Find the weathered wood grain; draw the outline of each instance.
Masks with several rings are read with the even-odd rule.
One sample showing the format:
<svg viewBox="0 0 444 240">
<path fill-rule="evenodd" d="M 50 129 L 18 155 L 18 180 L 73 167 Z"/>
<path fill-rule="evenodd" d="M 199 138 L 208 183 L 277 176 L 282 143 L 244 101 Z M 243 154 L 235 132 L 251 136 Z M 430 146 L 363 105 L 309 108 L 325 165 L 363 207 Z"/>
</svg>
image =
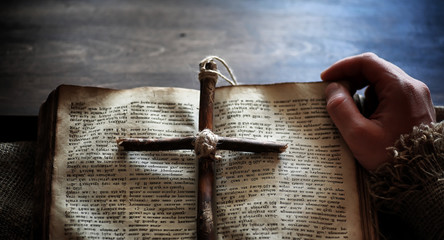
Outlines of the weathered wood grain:
<svg viewBox="0 0 444 240">
<path fill-rule="evenodd" d="M 183 1 L 160 0 L 106 1 L 84 1 L 5 1 L 0 4 L 0 115 L 36 115 L 40 106 L 51 90 L 60 84 L 90 85 L 117 88 L 128 88 L 140 86 L 174 86 L 198 89 L 196 65 L 206 55 L 218 55 L 227 60 L 241 83 L 266 83 L 288 81 L 317 81 L 321 71 L 340 58 L 367 51 L 372 51 L 398 65 L 414 77 L 423 80 L 430 86 L 435 104 L 444 105 L 444 87 L 442 83 L 444 55 L 444 2 L 438 0 L 418 1 L 414 0 L 376 1 L 367 0 L 359 1 L 344 0 L 322 1 L 284 0 L 234 1 L 199 0 Z"/>
</svg>

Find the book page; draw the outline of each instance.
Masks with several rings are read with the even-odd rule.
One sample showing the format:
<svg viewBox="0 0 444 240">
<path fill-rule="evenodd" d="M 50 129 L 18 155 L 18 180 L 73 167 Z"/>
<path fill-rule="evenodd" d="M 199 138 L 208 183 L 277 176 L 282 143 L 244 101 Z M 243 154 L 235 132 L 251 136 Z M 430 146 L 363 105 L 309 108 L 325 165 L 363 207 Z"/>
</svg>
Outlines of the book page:
<svg viewBox="0 0 444 240">
<path fill-rule="evenodd" d="M 191 136 L 196 134 L 199 92 L 194 90 L 163 88 L 143 88 L 128 90 L 115 90 L 62 86 L 60 92 L 57 132 L 52 191 L 53 195 L 50 217 L 50 238 L 55 239 L 146 239 L 155 237 L 163 239 L 194 239 L 196 226 L 196 200 L 197 196 L 196 181 L 196 161 L 192 151 L 125 152 L 118 149 L 116 143 L 116 137 L 145 137 L 154 138 Z"/>
<path fill-rule="evenodd" d="M 354 159 L 328 115 L 325 108 L 324 89 L 326 85 L 322 83 L 289 83 L 266 86 L 241 86 L 218 88 L 215 97 L 215 132 L 220 136 L 247 138 L 288 143 L 288 149 L 282 154 L 269 153 L 261 154 L 232 152 L 219 152 L 221 158 L 216 164 L 216 169 L 218 235 L 220 239 L 359 239 L 362 237 Z"/>
</svg>

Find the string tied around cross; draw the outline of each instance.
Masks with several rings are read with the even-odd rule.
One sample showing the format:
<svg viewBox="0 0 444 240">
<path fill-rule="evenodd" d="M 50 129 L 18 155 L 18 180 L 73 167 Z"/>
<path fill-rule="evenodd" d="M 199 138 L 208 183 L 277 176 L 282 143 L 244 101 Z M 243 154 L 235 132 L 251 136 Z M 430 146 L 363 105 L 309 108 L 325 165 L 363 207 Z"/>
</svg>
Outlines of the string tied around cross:
<svg viewBox="0 0 444 240">
<path fill-rule="evenodd" d="M 197 134 L 195 139 L 193 143 L 194 144 L 194 148 L 197 159 L 204 157 L 209 157 L 215 159 L 216 157 L 217 144 L 219 139 L 219 137 L 210 130 L 209 129 L 205 129 L 197 133 Z"/>
<path fill-rule="evenodd" d="M 217 56 L 208 56 L 202 60 L 199 65 L 200 66 L 199 79 L 201 81 L 206 78 L 214 79 L 216 81 L 218 76 L 220 77 L 232 85 L 237 85 L 238 83 L 234 74 L 232 70 L 226 62 L 221 58 Z M 224 75 L 218 70 L 217 70 L 215 61 L 219 62 L 224 66 L 228 73 L 230 77 L 230 78 Z"/>
</svg>

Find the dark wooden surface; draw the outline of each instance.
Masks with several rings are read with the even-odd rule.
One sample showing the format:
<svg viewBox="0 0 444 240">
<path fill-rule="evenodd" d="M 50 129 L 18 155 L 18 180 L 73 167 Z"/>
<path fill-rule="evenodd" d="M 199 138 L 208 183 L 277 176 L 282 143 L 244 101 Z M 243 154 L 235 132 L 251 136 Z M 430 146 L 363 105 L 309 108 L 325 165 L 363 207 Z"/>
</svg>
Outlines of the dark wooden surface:
<svg viewBox="0 0 444 240">
<path fill-rule="evenodd" d="M 372 51 L 403 68 L 407 73 L 427 83 L 431 89 L 435 105 L 444 105 L 443 84 L 444 66 L 444 2 L 439 0 L 412 0 L 372 1 L 328 0 L 318 1 L 290 0 L 277 1 L 273 0 L 221 1 L 212 0 L 172 1 L 167 0 L 145 1 L 108 1 L 1 1 L 0 6 L 0 115 L 37 115 L 40 104 L 45 100 L 50 91 L 60 84 L 88 85 L 115 88 L 129 88 L 141 86 L 173 86 L 199 89 L 199 84 L 197 80 L 198 62 L 207 55 L 218 55 L 228 61 L 241 83 L 266 83 L 288 81 L 317 81 L 322 70 L 341 58 L 367 51 Z"/>
</svg>

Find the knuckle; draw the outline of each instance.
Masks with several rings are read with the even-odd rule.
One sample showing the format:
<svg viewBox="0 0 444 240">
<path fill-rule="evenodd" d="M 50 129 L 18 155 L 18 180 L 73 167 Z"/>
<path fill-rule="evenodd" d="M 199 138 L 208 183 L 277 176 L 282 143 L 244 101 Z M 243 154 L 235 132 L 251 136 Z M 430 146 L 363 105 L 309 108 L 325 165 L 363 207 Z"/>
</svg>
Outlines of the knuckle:
<svg viewBox="0 0 444 240">
<path fill-rule="evenodd" d="M 337 95 L 328 99 L 326 106 L 327 110 L 327 111 L 332 112 L 336 111 L 339 108 L 344 105 L 347 100 L 345 96 L 341 95 Z"/>
<path fill-rule="evenodd" d="M 430 90 L 426 84 L 418 80 L 414 79 L 411 80 L 413 81 L 404 81 L 403 84 L 403 89 L 408 93 L 414 96 L 429 98 L 431 97 L 431 93 Z"/>
<path fill-rule="evenodd" d="M 361 57 L 365 59 L 374 60 L 379 58 L 375 53 L 371 52 L 366 52 L 362 54 L 361 53 Z"/>
<path fill-rule="evenodd" d="M 417 81 L 419 85 L 418 87 L 420 91 L 423 95 L 427 97 L 431 97 L 431 93 L 430 90 L 426 84 L 420 81 Z"/>
</svg>

